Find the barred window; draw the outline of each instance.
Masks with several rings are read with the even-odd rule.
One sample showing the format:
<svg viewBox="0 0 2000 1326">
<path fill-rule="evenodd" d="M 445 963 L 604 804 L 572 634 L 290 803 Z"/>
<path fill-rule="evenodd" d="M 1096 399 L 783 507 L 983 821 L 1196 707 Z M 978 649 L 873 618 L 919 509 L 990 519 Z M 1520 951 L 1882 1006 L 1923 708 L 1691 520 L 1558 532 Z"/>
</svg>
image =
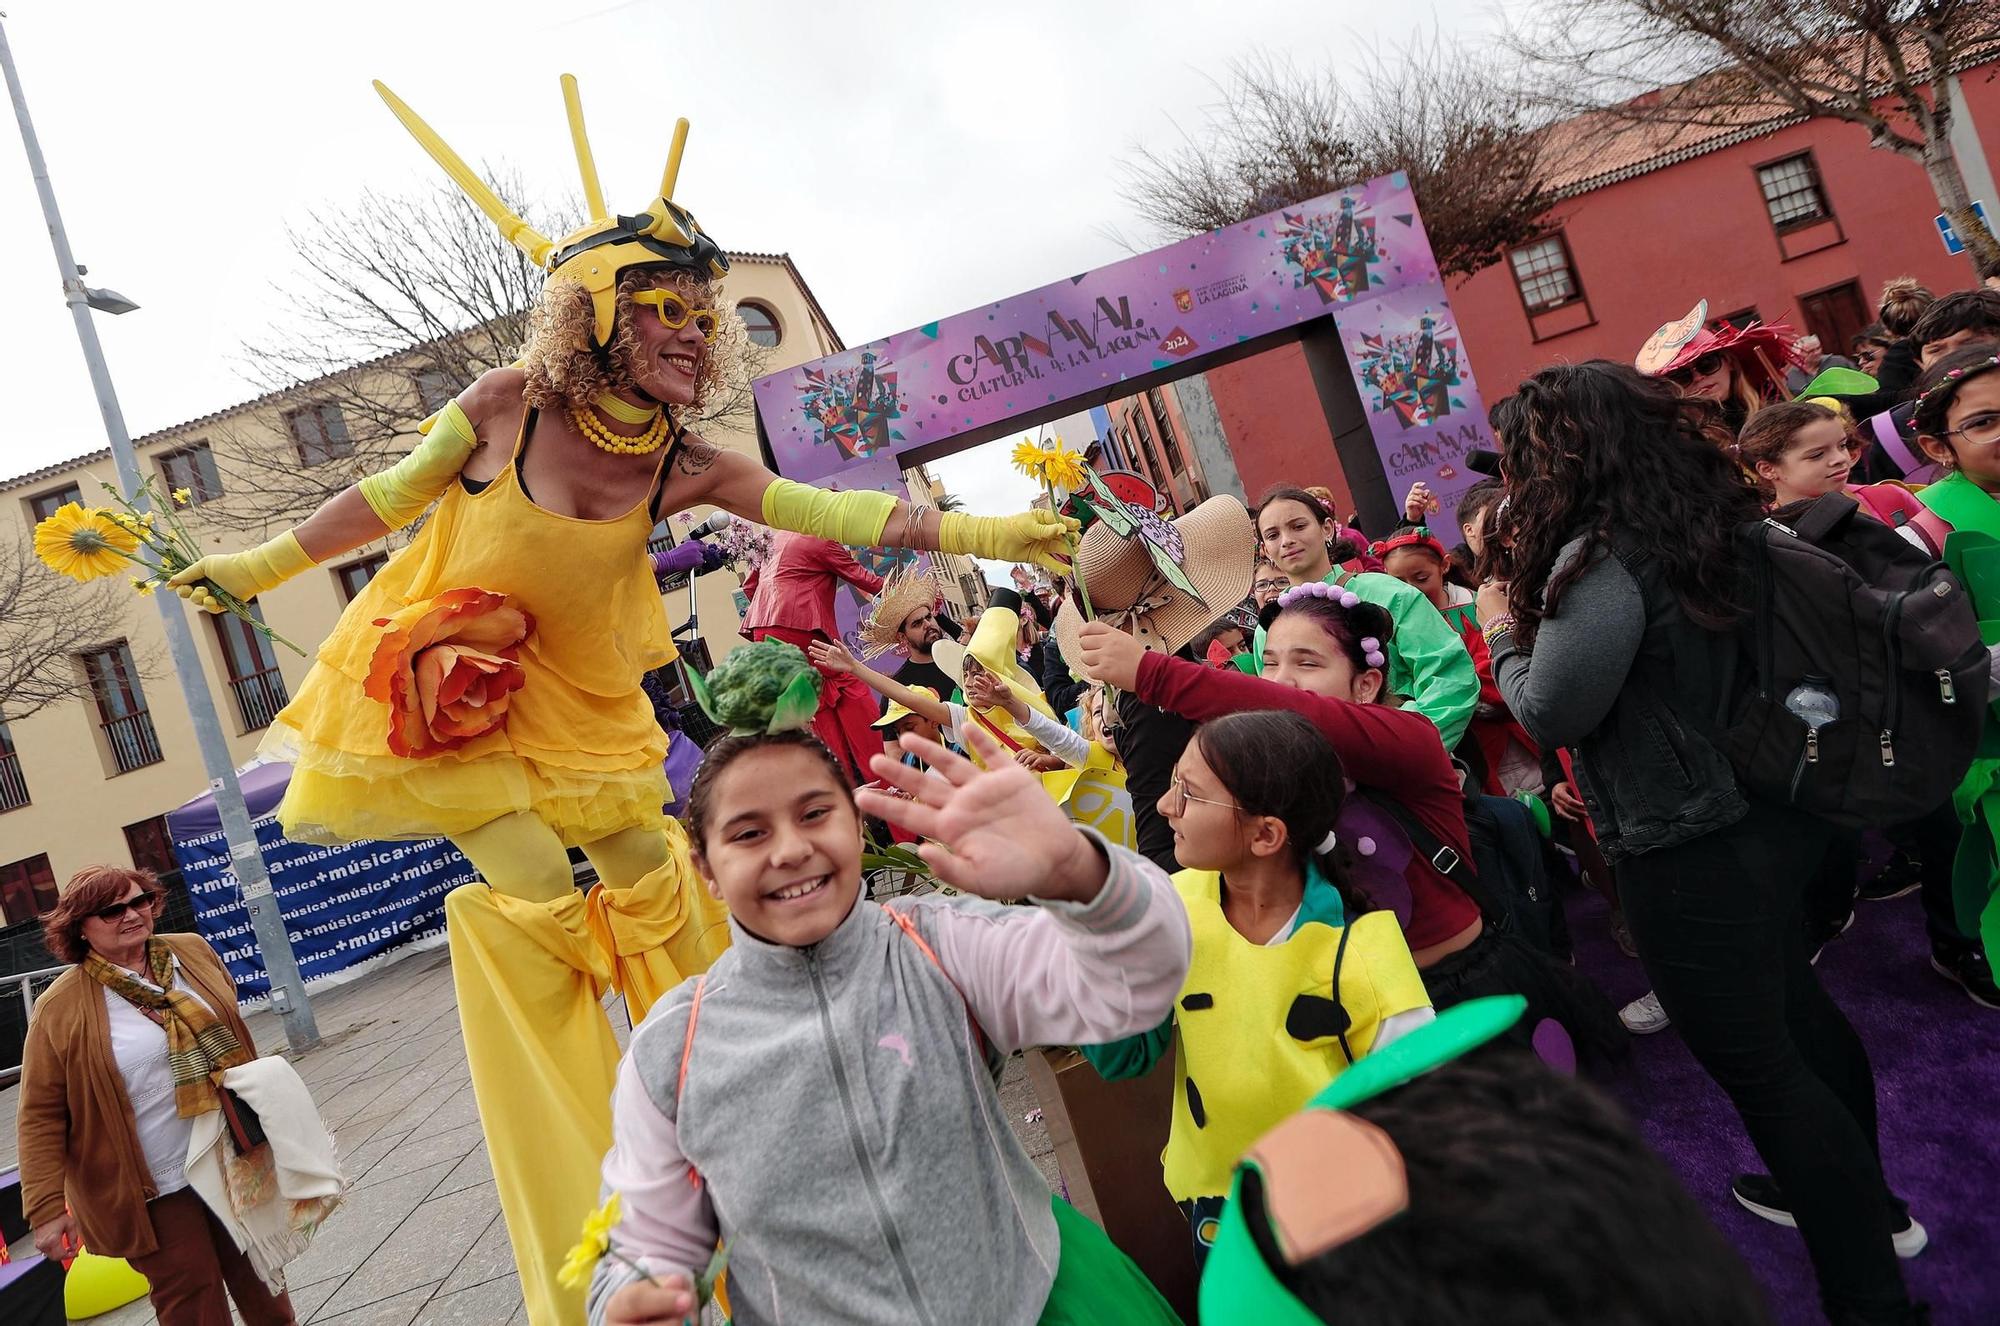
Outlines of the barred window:
<svg viewBox="0 0 2000 1326">
<path fill-rule="evenodd" d="M 200 504 L 222 496 L 223 487 L 209 444 L 202 442 L 187 448 L 162 455 L 157 460 L 169 493 L 184 489 L 189 493 L 189 505 Z"/>
<path fill-rule="evenodd" d="M 386 553 L 375 553 L 333 569 L 344 602 L 352 602 L 386 564 L 388 557 Z"/>
<path fill-rule="evenodd" d="M 1802 154 L 1756 168 L 1757 177 L 1772 223 L 1780 229 L 1819 221 L 1830 215 L 1815 165 L 1809 155 Z"/>
<path fill-rule="evenodd" d="M 84 504 L 80 485 L 72 483 L 56 490 L 36 495 L 30 498 L 28 503 L 34 520 L 38 522 L 49 518 L 64 505 L 73 503 L 79 505 Z"/>
<path fill-rule="evenodd" d="M 1543 312 L 1571 302 L 1580 297 L 1567 249 L 1560 235 L 1552 235 L 1513 249 L 1510 254 L 1510 264 L 1521 295 L 1530 312 Z"/>
<path fill-rule="evenodd" d="M 418 372 L 414 377 L 413 382 L 421 412 L 426 416 L 435 414 L 451 401 L 456 393 L 455 378 L 439 369 L 427 369 Z"/>
<path fill-rule="evenodd" d="M 336 458 L 352 455 L 355 450 L 340 409 L 336 404 L 321 403 L 290 412 L 283 417 L 295 442 L 301 464 L 315 466 Z"/>
</svg>

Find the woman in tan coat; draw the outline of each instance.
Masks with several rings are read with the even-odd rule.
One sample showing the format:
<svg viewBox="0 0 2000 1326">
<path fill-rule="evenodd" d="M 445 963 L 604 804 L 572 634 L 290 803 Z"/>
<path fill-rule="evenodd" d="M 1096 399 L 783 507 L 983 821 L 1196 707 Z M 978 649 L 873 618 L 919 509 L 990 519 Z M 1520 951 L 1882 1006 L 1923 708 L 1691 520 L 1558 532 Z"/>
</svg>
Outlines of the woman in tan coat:
<svg viewBox="0 0 2000 1326">
<path fill-rule="evenodd" d="M 25 1044 L 18 1126 L 24 1208 L 39 1251 L 55 1260 L 86 1246 L 94 1253 L 125 1258 L 147 1278 L 159 1326 L 230 1326 L 229 1297 L 248 1326 L 296 1326 L 288 1297 L 272 1295 L 188 1182 L 184 1170 L 193 1118 L 220 1105 L 209 1075 L 254 1058 L 255 1046 L 237 1007 L 232 981 L 214 951 L 196 935 L 153 935 L 163 891 L 149 872 L 105 866 L 86 868 L 71 879 L 44 924 L 49 948 L 62 960 L 75 963 L 36 1002 Z"/>
</svg>

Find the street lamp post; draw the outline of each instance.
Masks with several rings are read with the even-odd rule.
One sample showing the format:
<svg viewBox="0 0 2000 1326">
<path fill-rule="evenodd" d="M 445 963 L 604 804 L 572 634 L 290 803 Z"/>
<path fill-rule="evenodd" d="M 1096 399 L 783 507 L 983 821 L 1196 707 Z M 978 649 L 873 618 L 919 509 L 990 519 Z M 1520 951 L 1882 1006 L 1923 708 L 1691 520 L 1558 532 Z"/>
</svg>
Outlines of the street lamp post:
<svg viewBox="0 0 2000 1326">
<path fill-rule="evenodd" d="M 196 655 L 193 636 L 177 598 L 169 594 L 156 597 L 175 671 L 191 716 L 202 759 L 215 797 L 232 864 L 265 963 L 273 1006 L 280 1012 L 290 1048 L 300 1052 L 319 1043 L 318 1031 L 210 692 Z M 73 317 L 121 484 L 141 510 L 147 506 L 137 461 L 91 315 L 92 306 L 117 314 L 137 307 L 114 291 L 86 287 L 67 239 L 3 26 L 0 22 L 0 60 L 59 267 L 65 299 Z"/>
</svg>

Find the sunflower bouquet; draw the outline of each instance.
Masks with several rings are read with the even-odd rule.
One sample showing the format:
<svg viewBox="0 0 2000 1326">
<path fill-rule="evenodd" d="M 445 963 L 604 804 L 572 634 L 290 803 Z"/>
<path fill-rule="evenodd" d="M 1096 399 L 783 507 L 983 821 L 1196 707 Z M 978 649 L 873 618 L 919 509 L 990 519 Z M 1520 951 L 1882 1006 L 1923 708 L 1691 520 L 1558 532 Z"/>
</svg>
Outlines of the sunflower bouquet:
<svg viewBox="0 0 2000 1326">
<path fill-rule="evenodd" d="M 52 570 L 84 583 L 137 569 L 130 583 L 141 596 L 149 597 L 170 578 L 204 556 L 177 510 L 191 501 L 189 489 L 174 489 L 170 500 L 162 498 L 150 478 L 141 483 L 140 494 L 152 509 L 142 509 L 115 486 L 99 481 L 112 500 L 108 505 L 86 508 L 72 501 L 36 525 L 33 540 L 36 556 Z M 217 588 L 213 593 L 226 611 L 248 623 L 258 633 L 303 655 L 305 651 L 257 619 L 248 603 Z"/>
<path fill-rule="evenodd" d="M 1024 437 L 1015 447 L 1011 455 L 1011 465 L 1024 476 L 1040 480 L 1049 499 L 1051 511 L 1061 512 L 1064 499 L 1058 496 L 1058 489 L 1073 495 L 1090 489 L 1092 474 L 1081 453 L 1066 448 L 1058 435 L 1049 447 Z M 1072 570 L 1084 619 L 1088 620 L 1094 617 L 1081 566 L 1075 565 Z"/>
</svg>

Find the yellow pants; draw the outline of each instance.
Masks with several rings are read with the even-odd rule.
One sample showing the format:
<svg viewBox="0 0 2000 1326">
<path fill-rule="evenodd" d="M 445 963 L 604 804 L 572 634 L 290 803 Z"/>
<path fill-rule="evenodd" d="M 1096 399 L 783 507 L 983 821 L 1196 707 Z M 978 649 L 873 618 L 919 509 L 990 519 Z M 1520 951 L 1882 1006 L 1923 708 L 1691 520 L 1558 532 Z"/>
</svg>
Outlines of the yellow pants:
<svg viewBox="0 0 2000 1326">
<path fill-rule="evenodd" d="M 602 881 L 587 897 L 576 892 L 563 846 L 552 830 L 535 817 L 517 813 L 453 839 L 486 881 L 455 888 L 445 901 L 455 987 L 473 1086 L 530 1321 L 534 1326 L 568 1326 L 584 1322 L 584 1291 L 560 1288 L 555 1274 L 598 1198 L 601 1162 L 610 1144 L 610 1098 L 620 1052 L 600 1000 L 609 989 L 623 992 L 635 1026 L 657 998 L 686 977 L 704 971 L 728 944 L 727 914 L 691 868 L 684 830 L 672 820 L 663 831 L 631 828 L 584 847 Z"/>
</svg>

